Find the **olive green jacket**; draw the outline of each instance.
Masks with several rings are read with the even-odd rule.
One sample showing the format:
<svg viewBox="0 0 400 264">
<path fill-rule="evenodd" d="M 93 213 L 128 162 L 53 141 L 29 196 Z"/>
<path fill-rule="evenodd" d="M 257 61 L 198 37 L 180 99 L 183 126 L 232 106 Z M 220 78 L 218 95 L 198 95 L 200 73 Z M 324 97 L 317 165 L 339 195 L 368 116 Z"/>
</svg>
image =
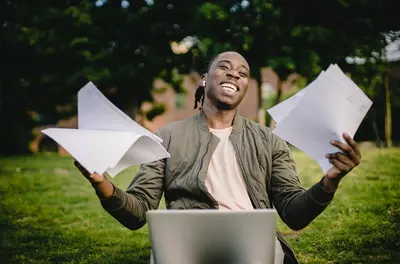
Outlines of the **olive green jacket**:
<svg viewBox="0 0 400 264">
<path fill-rule="evenodd" d="M 205 183 L 208 167 L 213 153 L 219 142 L 218 137 L 214 136 L 209 130 L 205 115 L 201 110 L 199 114 L 179 122 L 170 124 L 160 129 L 156 134 L 163 139 L 163 145 L 170 154 L 170 158 L 142 165 L 140 170 L 129 186 L 126 192 L 116 187 L 112 196 L 106 199 L 100 199 L 104 209 L 125 226 L 130 229 L 137 229 L 146 224 L 146 211 L 158 208 L 163 192 L 166 200 L 166 208 L 171 209 L 209 209 L 218 208 L 218 203 L 207 190 Z M 259 209 L 275 207 L 280 217 L 291 229 L 298 230 L 304 228 L 324 210 L 332 199 L 334 194 L 326 192 L 323 188 L 322 180 L 306 191 L 301 185 L 296 172 L 295 163 L 286 142 L 271 133 L 270 129 L 240 116 L 236 113 L 230 138 L 236 152 L 238 163 L 242 171 L 249 195 L 254 208 Z M 285 263 L 297 263 L 294 253 L 278 233 L 278 238 L 281 242 L 285 255 Z"/>
</svg>

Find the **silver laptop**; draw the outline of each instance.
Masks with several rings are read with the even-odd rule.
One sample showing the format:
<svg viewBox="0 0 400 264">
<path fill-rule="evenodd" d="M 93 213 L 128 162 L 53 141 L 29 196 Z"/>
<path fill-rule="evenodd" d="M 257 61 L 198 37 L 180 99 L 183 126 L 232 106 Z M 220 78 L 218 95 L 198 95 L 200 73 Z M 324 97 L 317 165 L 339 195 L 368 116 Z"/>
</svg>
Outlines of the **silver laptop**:
<svg viewBox="0 0 400 264">
<path fill-rule="evenodd" d="M 275 209 L 265 209 L 263 210 L 241 211 L 197 210 L 156 210 L 147 212 L 147 217 L 150 233 L 150 237 L 152 245 L 153 259 L 155 264 L 264 264 L 274 263 L 276 228 L 276 223 L 277 215 Z"/>
</svg>

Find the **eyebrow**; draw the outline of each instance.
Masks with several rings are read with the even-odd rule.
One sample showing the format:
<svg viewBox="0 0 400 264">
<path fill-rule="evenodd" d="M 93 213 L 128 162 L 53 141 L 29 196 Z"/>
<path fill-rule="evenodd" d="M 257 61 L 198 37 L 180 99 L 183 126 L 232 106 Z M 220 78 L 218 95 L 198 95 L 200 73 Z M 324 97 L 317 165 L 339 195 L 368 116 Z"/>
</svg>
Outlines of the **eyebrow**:
<svg viewBox="0 0 400 264">
<path fill-rule="evenodd" d="M 222 62 L 229 63 L 231 65 L 232 65 L 231 61 L 227 60 L 221 60 L 216 63 L 218 63 Z M 244 67 L 248 72 L 249 70 L 247 66 L 246 68 L 246 66 L 242 64 L 241 66 Z"/>
</svg>

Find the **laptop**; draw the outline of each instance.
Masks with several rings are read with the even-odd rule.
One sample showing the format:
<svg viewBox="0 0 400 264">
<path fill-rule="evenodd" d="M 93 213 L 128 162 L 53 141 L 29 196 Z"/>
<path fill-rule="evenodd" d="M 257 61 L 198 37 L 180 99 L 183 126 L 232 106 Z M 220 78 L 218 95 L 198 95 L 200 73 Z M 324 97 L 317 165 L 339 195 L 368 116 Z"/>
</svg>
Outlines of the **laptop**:
<svg viewBox="0 0 400 264">
<path fill-rule="evenodd" d="M 147 212 L 147 217 L 152 247 L 153 260 L 155 264 L 252 264 L 265 264 L 274 263 L 276 228 L 277 217 L 276 210 L 271 209 L 240 211 L 203 210 L 152 210 Z"/>
</svg>

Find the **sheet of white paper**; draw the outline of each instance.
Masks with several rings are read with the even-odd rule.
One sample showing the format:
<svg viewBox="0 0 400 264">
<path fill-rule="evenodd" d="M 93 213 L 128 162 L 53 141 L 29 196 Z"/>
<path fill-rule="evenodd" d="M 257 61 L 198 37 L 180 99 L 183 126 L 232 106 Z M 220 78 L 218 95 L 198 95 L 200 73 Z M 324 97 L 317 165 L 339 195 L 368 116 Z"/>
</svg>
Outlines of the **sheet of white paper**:
<svg viewBox="0 0 400 264">
<path fill-rule="evenodd" d="M 121 131 L 97 130 L 65 129 L 52 128 L 41 131 L 50 137 L 65 148 L 79 163 L 91 173 L 96 172 L 101 174 L 106 171 L 113 177 L 123 170 L 135 164 L 140 164 L 162 159 L 169 156 L 168 152 L 164 149 L 162 145 L 146 136 L 131 132 Z"/>
<path fill-rule="evenodd" d="M 315 81 L 314 81 L 309 84 L 309 85 L 298 92 L 294 95 L 282 102 L 267 110 L 268 112 L 272 117 L 275 121 L 277 123 L 279 123 L 285 116 L 289 114 L 292 109 L 296 106 L 303 96 L 307 91 L 309 87 L 313 85 Z M 317 76 L 316 80 L 321 77 L 323 76 L 325 71 L 323 71 Z M 334 65 L 329 65 L 328 70 L 333 66 Z"/>
<path fill-rule="evenodd" d="M 267 110 L 268 112 L 272 117 L 275 121 L 276 123 L 280 123 L 282 119 L 290 113 L 292 109 L 296 106 L 303 96 L 307 90 L 307 88 L 304 88 L 297 93 L 286 100 Z"/>
<path fill-rule="evenodd" d="M 50 137 L 62 146 L 67 151 L 85 168 L 91 173 L 96 172 L 102 174 L 110 167 L 115 167 L 121 158 L 128 150 L 135 141 L 138 136 L 131 132 L 108 131 L 94 130 L 68 129 L 51 128 L 41 131 Z"/>
<path fill-rule="evenodd" d="M 80 90 L 78 94 L 78 129 L 68 129 L 56 128 L 46 129 L 41 132 L 53 139 L 64 148 L 87 170 L 91 173 L 96 172 L 101 174 L 106 172 L 113 177 L 123 170 L 133 165 L 146 163 L 170 157 L 169 153 L 165 149 L 161 144 L 162 140 L 158 137 L 136 123 L 116 107 L 102 95 L 92 83 L 89 83 Z"/>
<path fill-rule="evenodd" d="M 316 79 L 312 85 L 308 86 L 306 91 L 296 105 L 285 115 L 281 118 L 273 132 L 275 134 L 287 141 L 304 152 L 317 161 L 324 172 L 327 172 L 332 166 L 324 154 L 341 151 L 330 144 L 330 140 L 337 140 L 345 142 L 342 136 L 342 132 L 347 132 L 352 138 L 372 104 L 371 100 L 343 73 L 337 65 L 332 66 L 321 77 Z"/>
<path fill-rule="evenodd" d="M 135 164 L 142 164 L 170 157 L 169 153 L 165 149 L 161 144 L 146 136 L 140 136 L 133 144 L 126 153 L 121 159 L 115 167 L 110 167 L 106 170 L 108 174 L 113 176 L 117 174 L 123 170 Z"/>
<path fill-rule="evenodd" d="M 135 122 L 128 116 L 109 101 L 95 86 L 91 81 L 78 92 L 78 129 L 85 129 L 107 130 L 120 131 L 133 131 L 150 137 L 160 142 L 163 142 L 160 138 Z"/>
</svg>

